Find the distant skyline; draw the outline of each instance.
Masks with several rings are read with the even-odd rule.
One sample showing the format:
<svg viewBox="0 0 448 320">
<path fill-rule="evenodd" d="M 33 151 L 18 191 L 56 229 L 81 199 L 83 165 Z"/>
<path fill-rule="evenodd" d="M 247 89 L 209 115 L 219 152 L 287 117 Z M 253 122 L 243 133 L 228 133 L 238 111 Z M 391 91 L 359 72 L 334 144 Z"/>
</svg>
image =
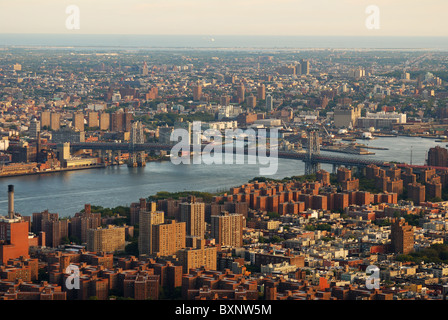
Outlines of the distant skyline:
<svg viewBox="0 0 448 320">
<path fill-rule="evenodd" d="M 296 36 L 448 36 L 448 23 L 446 17 L 448 6 L 447 0 L 315 0 L 311 1 L 295 0 L 126 0 L 0 0 L 0 33 L 89 34 L 132 34 L 165 35 L 273 35 Z M 65 23 L 68 16 L 65 9 L 70 5 L 77 5 L 80 10 L 80 30 L 66 30 Z M 368 16 L 365 11 L 370 4 L 380 8 L 380 30 L 368 30 L 364 24 Z"/>
</svg>

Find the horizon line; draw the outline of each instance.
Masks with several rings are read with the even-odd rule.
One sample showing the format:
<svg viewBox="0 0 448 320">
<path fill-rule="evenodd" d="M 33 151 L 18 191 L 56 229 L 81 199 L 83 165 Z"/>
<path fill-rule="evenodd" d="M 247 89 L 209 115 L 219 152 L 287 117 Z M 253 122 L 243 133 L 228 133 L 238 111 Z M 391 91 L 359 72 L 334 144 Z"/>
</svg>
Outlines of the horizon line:
<svg viewBox="0 0 448 320">
<path fill-rule="evenodd" d="M 69 32 L 57 33 L 47 33 L 31 32 L 27 33 L 21 32 L 0 32 L 0 35 L 65 35 L 79 35 L 90 36 L 88 35 L 97 36 L 130 36 L 200 36 L 217 37 L 221 36 L 230 37 L 230 36 L 235 37 L 358 37 L 375 38 L 373 37 L 382 38 L 448 38 L 448 35 L 438 36 L 406 35 L 338 35 L 293 35 L 271 34 L 154 34 L 132 33 L 81 33 L 74 31 L 67 31 Z"/>
</svg>

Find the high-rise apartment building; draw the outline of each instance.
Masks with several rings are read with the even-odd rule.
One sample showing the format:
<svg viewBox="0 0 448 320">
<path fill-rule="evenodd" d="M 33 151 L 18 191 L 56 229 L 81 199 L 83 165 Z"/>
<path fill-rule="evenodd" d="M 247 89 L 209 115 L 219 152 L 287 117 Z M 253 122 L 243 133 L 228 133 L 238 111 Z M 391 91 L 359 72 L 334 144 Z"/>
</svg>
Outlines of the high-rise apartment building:
<svg viewBox="0 0 448 320">
<path fill-rule="evenodd" d="M 243 83 L 242 83 L 238 86 L 237 91 L 237 98 L 239 103 L 243 102 L 245 99 L 245 87 Z"/>
<path fill-rule="evenodd" d="M 205 232 L 205 203 L 197 202 L 195 197 L 189 197 L 189 203 L 184 203 L 180 204 L 179 221 L 186 222 L 186 232 L 188 236 L 196 236 L 200 238 L 204 238 Z"/>
<path fill-rule="evenodd" d="M 130 131 L 132 126 L 132 122 L 134 118 L 132 113 L 130 113 L 127 111 L 125 111 L 123 115 L 123 126 L 122 131 L 128 132 Z"/>
<path fill-rule="evenodd" d="M 431 148 L 429 149 L 428 154 L 428 158 L 427 162 L 428 166 L 444 167 L 448 167 L 448 150 L 439 146 L 435 146 L 437 147 Z"/>
<path fill-rule="evenodd" d="M 132 114 L 126 111 L 124 112 L 120 110 L 116 112 L 111 114 L 110 119 L 110 130 L 114 132 L 129 132 L 131 128 L 133 118 Z"/>
<path fill-rule="evenodd" d="M 394 253 L 401 254 L 407 254 L 413 251 L 414 245 L 414 234 L 412 226 L 408 225 L 403 218 L 399 219 L 395 219 L 395 220 L 391 227 L 391 248 Z"/>
<path fill-rule="evenodd" d="M 417 205 L 425 201 L 426 191 L 425 185 L 423 185 L 419 183 L 412 183 L 414 184 L 409 184 L 407 188 L 408 194 L 408 198 L 414 202 Z"/>
<path fill-rule="evenodd" d="M 316 172 L 316 177 L 317 181 L 319 181 L 323 186 L 327 186 L 330 185 L 330 173 L 324 170 L 320 170 Z"/>
<path fill-rule="evenodd" d="M 426 183 L 426 190 L 428 198 L 430 201 L 435 198 L 437 199 L 441 199 L 442 197 L 442 186 L 441 182 L 435 179 L 432 180 Z"/>
<path fill-rule="evenodd" d="M 257 104 L 257 101 L 255 96 L 251 94 L 247 99 L 247 106 L 250 108 L 255 108 Z"/>
<path fill-rule="evenodd" d="M 74 112 L 72 118 L 72 125 L 75 130 L 80 131 L 84 131 L 84 114 L 81 112 Z"/>
<path fill-rule="evenodd" d="M 196 101 L 200 101 L 202 97 L 202 86 L 199 84 L 197 84 L 197 85 L 193 87 L 193 100 Z"/>
<path fill-rule="evenodd" d="M 145 198 L 141 198 L 138 203 L 131 203 L 130 210 L 130 225 L 135 225 L 139 224 L 139 220 L 140 212 L 153 212 L 157 211 L 157 206 L 156 202 L 147 202 Z"/>
<path fill-rule="evenodd" d="M 243 229 L 245 225 L 245 217 L 241 214 L 230 214 L 225 211 L 219 215 L 215 215 L 211 216 L 211 237 L 215 239 L 217 244 L 224 246 L 238 247 L 242 247 L 243 243 Z"/>
<path fill-rule="evenodd" d="M 153 226 L 165 223 L 164 222 L 164 211 L 156 211 L 152 212 L 144 211 L 140 211 L 139 216 L 139 230 L 138 247 L 140 255 L 151 255 L 153 252 Z"/>
<path fill-rule="evenodd" d="M 121 227 L 110 225 L 106 228 L 101 228 L 91 229 L 87 230 L 87 249 L 92 252 L 108 252 L 112 253 L 118 251 L 124 251 L 125 247 L 125 227 Z"/>
<path fill-rule="evenodd" d="M 51 130 L 56 131 L 60 129 L 60 114 L 55 112 L 51 112 L 50 127 Z"/>
<path fill-rule="evenodd" d="M 80 212 L 75 214 L 75 215 L 71 220 L 71 224 L 70 231 L 71 235 L 76 237 L 82 243 L 87 243 L 87 231 L 90 229 L 95 229 L 101 226 L 101 213 L 92 213 L 90 204 L 86 204 L 85 207 L 84 212 Z"/>
<path fill-rule="evenodd" d="M 51 112 L 49 111 L 42 111 L 41 114 L 40 119 L 42 128 L 43 127 L 50 128 L 51 122 Z"/>
<path fill-rule="evenodd" d="M 32 139 L 37 139 L 39 133 L 41 128 L 40 123 L 41 122 L 36 119 L 37 118 L 33 118 L 30 122 L 29 128 L 28 133 L 29 131 L 29 137 Z"/>
<path fill-rule="evenodd" d="M 109 130 L 110 128 L 110 114 L 105 112 L 101 112 L 100 114 L 99 123 L 100 130 L 105 131 Z"/>
<path fill-rule="evenodd" d="M 352 175 L 352 173 L 350 169 L 343 167 L 339 167 L 337 171 L 337 181 L 338 183 L 342 183 L 343 182 L 351 179 Z"/>
<path fill-rule="evenodd" d="M 69 233 L 69 225 L 67 219 L 60 220 L 58 213 L 51 213 L 47 210 L 37 213 L 32 213 L 32 230 L 35 234 L 39 234 L 41 232 L 45 232 L 45 246 L 50 247 L 55 247 L 59 246 L 62 242 L 64 238 L 68 237 Z"/>
<path fill-rule="evenodd" d="M 186 222 L 177 222 L 172 219 L 170 223 L 154 225 L 152 228 L 152 252 L 160 256 L 166 256 L 176 254 L 178 250 L 180 250 L 186 247 Z"/>
<path fill-rule="evenodd" d="M 300 63 L 301 67 L 301 74 L 304 75 L 308 75 L 310 72 L 310 64 L 309 60 L 306 60 L 302 59 Z"/>
<path fill-rule="evenodd" d="M 258 86 L 257 91 L 257 99 L 261 101 L 261 100 L 265 100 L 266 96 L 266 88 L 264 84 L 260 84 L 262 85 Z"/>
<path fill-rule="evenodd" d="M 268 94 L 266 97 L 266 110 L 269 112 L 273 110 L 273 98 L 272 96 Z"/>
<path fill-rule="evenodd" d="M 98 112 L 96 112 L 90 111 L 92 112 L 88 112 L 87 126 L 90 128 L 95 128 L 99 127 L 99 119 Z"/>
<path fill-rule="evenodd" d="M 110 130 L 114 132 L 121 132 L 123 128 L 123 120 L 124 116 L 123 112 L 121 112 L 117 111 L 117 112 L 111 114 L 110 117 Z"/>
</svg>

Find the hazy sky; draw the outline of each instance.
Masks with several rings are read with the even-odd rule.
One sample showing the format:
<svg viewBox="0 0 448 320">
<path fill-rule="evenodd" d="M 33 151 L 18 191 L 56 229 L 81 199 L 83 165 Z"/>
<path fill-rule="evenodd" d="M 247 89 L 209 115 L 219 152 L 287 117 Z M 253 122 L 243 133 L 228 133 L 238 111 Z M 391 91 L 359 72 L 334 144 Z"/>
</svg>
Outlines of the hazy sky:
<svg viewBox="0 0 448 320">
<path fill-rule="evenodd" d="M 448 0 L 269 0 L 0 0 L 0 33 L 66 33 L 99 34 L 158 34 L 243 35 L 332 35 L 355 36 L 365 35 L 386 36 L 448 36 Z M 66 7 L 70 5 L 77 5 L 80 10 L 80 30 L 66 30 Z M 380 30 L 370 30 L 366 28 L 365 22 L 368 15 L 365 11 L 368 5 L 377 5 L 380 10 Z"/>
</svg>

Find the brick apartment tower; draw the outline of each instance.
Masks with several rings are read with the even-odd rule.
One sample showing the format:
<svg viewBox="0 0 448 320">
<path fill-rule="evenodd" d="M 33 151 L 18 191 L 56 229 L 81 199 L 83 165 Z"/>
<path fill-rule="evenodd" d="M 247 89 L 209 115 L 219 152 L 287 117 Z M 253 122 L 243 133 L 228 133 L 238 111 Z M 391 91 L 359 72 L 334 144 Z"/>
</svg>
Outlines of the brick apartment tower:
<svg viewBox="0 0 448 320">
<path fill-rule="evenodd" d="M 141 211 L 139 215 L 139 230 L 138 247 L 140 255 L 151 255 L 153 252 L 153 226 L 163 224 L 164 222 L 164 211 L 157 211 L 151 212 L 145 211 Z"/>
<path fill-rule="evenodd" d="M 408 198 L 412 200 L 416 205 L 420 204 L 420 203 L 425 201 L 425 195 L 426 189 L 424 185 L 417 183 L 413 183 L 415 184 L 409 184 L 408 187 Z"/>
<path fill-rule="evenodd" d="M 36 234 L 40 234 L 42 231 L 45 235 L 45 242 L 43 242 L 43 245 L 49 247 L 56 247 L 61 244 L 61 242 L 64 237 L 68 237 L 69 233 L 69 227 L 68 220 L 60 220 L 58 213 L 51 213 L 47 210 L 39 213 L 32 213 L 32 220 L 33 222 L 32 227 L 32 231 Z"/>
<path fill-rule="evenodd" d="M 189 203 L 183 203 L 180 205 L 179 220 L 181 222 L 186 222 L 186 231 L 188 236 L 196 236 L 200 238 L 204 238 L 205 230 L 205 204 L 196 201 L 196 197 L 192 196 L 189 199 Z"/>
<path fill-rule="evenodd" d="M 320 170 L 316 172 L 316 177 L 317 181 L 319 181 L 323 186 L 327 186 L 330 185 L 330 173 L 324 170 Z"/>
<path fill-rule="evenodd" d="M 184 249 L 186 246 L 186 222 L 177 222 L 173 220 L 169 223 L 154 225 L 152 228 L 152 253 L 162 256 L 166 256 L 176 254 L 178 250 Z"/>
<path fill-rule="evenodd" d="M 243 215 L 239 214 L 229 214 L 226 210 L 219 215 L 215 215 L 211 216 L 211 237 L 215 239 L 217 244 L 225 246 L 242 247 L 243 243 L 243 233 L 244 223 L 245 219 Z"/>
<path fill-rule="evenodd" d="M 76 237 L 83 243 L 87 243 L 87 231 L 90 229 L 95 229 L 101 226 L 101 213 L 91 213 L 91 204 L 85 204 L 84 212 L 76 213 L 75 216 L 71 219 L 70 234 Z"/>
<path fill-rule="evenodd" d="M 428 158 L 427 162 L 428 166 L 443 167 L 447 167 L 448 165 L 448 150 L 439 146 L 434 147 L 436 148 L 431 148 L 428 153 Z"/>
<path fill-rule="evenodd" d="M 197 85 L 193 87 L 193 100 L 196 101 L 200 101 L 202 97 L 202 86 L 199 84 L 197 84 Z"/>
<path fill-rule="evenodd" d="M 124 251 L 125 247 L 125 228 L 116 226 L 108 225 L 107 228 L 103 228 L 89 229 L 87 232 L 87 249 L 92 252 L 107 252 Z"/>
<path fill-rule="evenodd" d="M 399 219 L 395 219 L 391 227 L 391 249 L 394 253 L 401 254 L 407 254 L 413 251 L 414 241 L 414 234 L 412 226 L 408 225 L 403 218 Z"/>
</svg>

